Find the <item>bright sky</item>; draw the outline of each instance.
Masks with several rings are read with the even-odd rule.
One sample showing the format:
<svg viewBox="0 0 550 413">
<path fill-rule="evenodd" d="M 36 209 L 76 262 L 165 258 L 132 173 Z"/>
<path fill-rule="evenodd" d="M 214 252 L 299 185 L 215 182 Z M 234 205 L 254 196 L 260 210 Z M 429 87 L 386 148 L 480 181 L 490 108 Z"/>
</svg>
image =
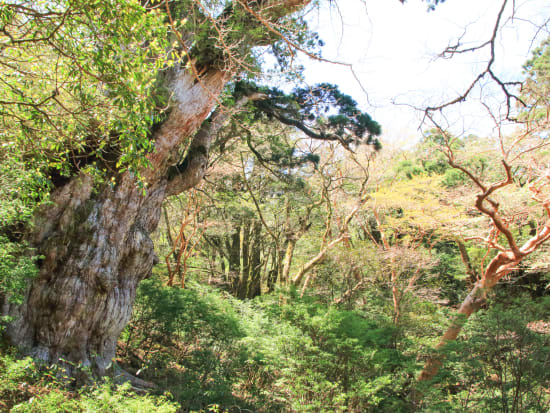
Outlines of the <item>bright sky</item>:
<svg viewBox="0 0 550 413">
<path fill-rule="evenodd" d="M 330 9 L 326 7 L 310 19 L 326 45 L 323 49 L 323 57 L 332 60 L 351 63 L 360 85 L 348 67 L 309 61 L 306 65 L 306 80 L 311 84 L 322 82 L 337 83 L 345 93 L 352 95 L 384 128 L 384 140 L 401 141 L 418 138 L 420 115 L 411 108 L 393 105 L 393 101 L 423 106 L 438 104 L 461 94 L 476 77 L 478 69 L 485 67 L 490 50 L 459 56 L 449 60 L 435 59 L 437 55 L 463 35 L 462 44 L 468 47 L 482 43 L 490 38 L 498 12 L 502 4 L 502 0 L 448 0 L 429 13 L 425 2 L 418 0 L 408 0 L 404 6 L 397 0 L 340 0 Z M 510 20 L 513 2 L 509 0 L 503 20 L 507 24 L 498 36 L 495 67 L 497 73 L 505 80 L 514 80 L 521 76 L 521 67 L 530 55 L 530 50 L 548 35 L 545 31 L 537 33 L 538 26 L 550 18 L 550 2 L 546 0 L 516 0 L 515 18 Z M 453 109 L 449 115 L 456 132 L 490 134 L 492 126 L 478 106 L 464 105 Z"/>
</svg>

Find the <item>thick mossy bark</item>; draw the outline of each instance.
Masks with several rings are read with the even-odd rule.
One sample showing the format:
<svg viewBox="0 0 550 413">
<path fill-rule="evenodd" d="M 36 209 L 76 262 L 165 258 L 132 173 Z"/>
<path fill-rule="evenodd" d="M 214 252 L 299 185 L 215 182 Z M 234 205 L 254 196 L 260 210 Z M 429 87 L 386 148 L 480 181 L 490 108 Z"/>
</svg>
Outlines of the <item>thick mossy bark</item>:
<svg viewBox="0 0 550 413">
<path fill-rule="evenodd" d="M 114 189 L 108 186 L 95 195 L 91 190 L 91 179 L 85 176 L 75 179 L 53 196 L 54 203 L 45 210 L 39 220 L 33 243 L 40 254 L 44 256 L 39 277 L 30 286 L 26 302 L 20 306 L 5 306 L 6 312 L 16 317 L 15 321 L 9 326 L 8 333 L 13 342 L 30 350 L 33 355 L 49 362 L 55 362 L 61 358 L 95 368 L 103 375 L 114 355 L 117 338 L 129 320 L 137 286 L 142 279 L 148 276 L 156 260 L 151 239 L 149 235 L 157 225 L 164 192 L 164 184 L 150 188 L 144 196 L 130 175 L 125 175 Z M 58 198 L 67 196 L 70 202 L 63 204 Z"/>
<path fill-rule="evenodd" d="M 150 156 L 151 166 L 142 173 L 147 182 L 146 191 L 141 190 L 136 179 L 129 171 L 119 176 L 114 185 L 106 184 L 95 188 L 91 176 L 79 175 L 52 193 L 51 202 L 40 211 L 29 239 L 32 245 L 43 258 L 38 276 L 29 287 L 25 302 L 21 305 L 14 305 L 4 300 L 1 313 L 15 317 L 6 332 L 13 343 L 23 347 L 31 354 L 48 362 L 56 362 L 60 359 L 90 367 L 100 375 L 105 374 L 115 353 L 117 338 L 129 320 L 137 287 L 140 281 L 148 276 L 157 260 L 150 235 L 158 225 L 162 203 L 167 195 L 167 187 L 172 194 L 194 185 L 203 176 L 208 154 L 201 154 L 201 159 L 188 162 L 195 170 L 185 170 L 187 178 L 173 182 L 168 179 L 168 168 L 175 163 L 174 156 L 178 147 L 196 131 L 211 112 L 228 77 L 222 72 L 209 73 L 198 82 L 187 72 L 181 71 L 172 85 L 175 95 L 176 103 L 169 117 L 155 137 L 156 149 Z"/>
<path fill-rule="evenodd" d="M 148 185 L 145 192 L 139 187 L 137 179 L 128 171 L 118 175 L 113 186 L 106 184 L 98 188 L 89 176 L 81 175 L 73 178 L 51 194 L 51 202 L 39 212 L 34 228 L 28 237 L 32 245 L 43 258 L 38 276 L 29 287 L 23 304 L 15 305 L 0 297 L 1 313 L 15 318 L 6 332 L 13 343 L 26 348 L 28 352 L 48 362 L 58 362 L 61 358 L 71 363 L 89 366 L 99 374 L 105 374 L 115 353 L 116 341 L 130 317 L 137 287 L 140 281 L 149 275 L 156 260 L 150 235 L 157 227 L 161 211 L 161 205 L 166 196 L 179 193 L 196 185 L 203 178 L 208 161 L 208 152 L 214 134 L 200 128 L 220 127 L 225 115 L 204 124 L 205 119 L 211 115 L 221 92 L 234 73 L 226 71 L 224 63 L 201 67 L 200 78 L 183 68 L 173 70 L 173 75 L 167 85 L 173 98 L 170 115 L 154 135 L 155 151 L 147 156 L 151 164 L 140 173 Z M 269 0 L 261 2 L 245 2 L 246 9 L 256 21 L 249 29 L 253 31 L 307 5 L 311 0 Z M 242 53 L 246 54 L 262 40 L 255 36 L 244 36 Z M 183 144 L 189 144 L 188 157 L 178 166 L 180 150 Z M 230 18 L 222 24 L 230 24 Z"/>
</svg>

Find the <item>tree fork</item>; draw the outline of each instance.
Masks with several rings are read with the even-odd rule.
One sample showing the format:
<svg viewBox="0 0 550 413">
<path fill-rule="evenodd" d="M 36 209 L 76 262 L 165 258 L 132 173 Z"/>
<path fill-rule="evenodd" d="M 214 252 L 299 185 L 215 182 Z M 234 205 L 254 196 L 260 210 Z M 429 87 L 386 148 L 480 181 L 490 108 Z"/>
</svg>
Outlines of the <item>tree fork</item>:
<svg viewBox="0 0 550 413">
<path fill-rule="evenodd" d="M 488 197 L 498 190 L 513 183 L 513 179 L 510 166 L 503 160 L 502 162 L 506 178 L 487 187 L 468 170 L 455 162 L 452 151 L 448 148 L 447 154 L 450 165 L 466 173 L 482 191 L 477 197 L 475 204 L 477 209 L 490 218 L 493 228 L 504 236 L 508 244 L 508 248 L 498 245 L 496 239 L 486 239 L 490 249 L 496 248 L 500 251 L 489 263 L 485 269 L 480 280 L 476 282 L 473 288 L 461 305 L 447 330 L 442 337 L 435 349 L 439 349 L 449 342 L 455 340 L 458 336 L 468 318 L 480 309 L 489 293 L 499 280 L 511 272 L 526 257 L 532 253 L 550 238 L 550 200 L 541 198 L 542 187 L 549 181 L 548 176 L 541 176 L 538 181 L 543 181 L 540 185 L 535 182 L 530 185 L 530 189 L 533 194 L 533 199 L 541 204 L 547 216 L 546 221 L 540 231 L 519 247 L 513 233 L 498 213 L 499 204 Z M 432 379 L 437 373 L 442 364 L 442 355 L 435 354 L 429 357 L 417 381 L 426 381 Z"/>
</svg>

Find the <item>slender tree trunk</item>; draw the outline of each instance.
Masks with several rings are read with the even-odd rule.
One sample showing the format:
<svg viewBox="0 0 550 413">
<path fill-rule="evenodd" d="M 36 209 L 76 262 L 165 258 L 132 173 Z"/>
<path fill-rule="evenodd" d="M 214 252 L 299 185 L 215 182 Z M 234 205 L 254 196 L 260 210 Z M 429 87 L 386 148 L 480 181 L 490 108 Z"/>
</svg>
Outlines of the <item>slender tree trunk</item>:
<svg viewBox="0 0 550 413">
<path fill-rule="evenodd" d="M 261 295 L 262 261 L 261 263 L 262 225 L 261 221 L 254 221 L 252 226 L 250 247 L 249 274 L 249 279 L 247 287 L 247 293 L 246 298 L 252 298 Z"/>
<path fill-rule="evenodd" d="M 300 294 L 300 298 L 302 298 L 309 287 L 310 282 L 312 281 L 315 275 L 315 273 L 316 272 L 312 271 L 308 273 L 304 281 Z"/>
<path fill-rule="evenodd" d="M 277 246 L 273 246 L 271 254 L 270 264 L 270 268 L 267 275 L 267 291 L 272 293 L 277 283 L 277 281 L 281 279 L 280 260 L 280 256 L 281 254 Z"/>
<path fill-rule="evenodd" d="M 457 246 L 458 246 L 461 259 L 466 269 L 467 274 L 469 275 L 470 281 L 474 285 L 477 280 L 477 275 L 474 269 L 471 264 L 471 262 L 466 246 L 462 240 L 458 239 L 456 241 Z"/>
<path fill-rule="evenodd" d="M 542 189 L 547 183 L 548 176 L 542 176 L 538 179 L 531 182 L 530 189 L 533 195 L 533 199 L 541 205 L 546 215 L 546 222 L 535 230 L 534 234 L 520 247 L 517 242 L 512 231 L 504 219 L 499 215 L 499 204 L 489 198 L 492 194 L 514 182 L 510 167 L 505 160 L 501 160 L 507 178 L 489 185 L 485 185 L 470 171 L 455 161 L 453 153 L 449 147 L 448 160 L 450 165 L 465 173 L 482 191 L 476 198 L 475 207 L 490 219 L 492 224 L 492 237 L 485 240 L 488 244 L 490 249 L 495 249 L 499 251 L 484 269 L 481 277 L 475 284 L 471 292 L 467 295 L 440 341 L 436 347 L 438 349 L 457 338 L 468 318 L 480 309 L 489 293 L 499 280 L 516 268 L 519 263 L 550 239 L 550 202 L 546 195 L 542 196 Z M 427 381 L 434 378 L 442 364 L 443 356 L 436 353 L 429 357 L 417 381 Z M 502 235 L 506 240 L 508 247 L 506 248 L 498 244 L 498 235 Z M 417 393 L 413 395 L 414 402 L 418 402 L 423 394 Z"/>
<path fill-rule="evenodd" d="M 315 266 L 323 262 L 329 250 L 339 243 L 348 239 L 349 238 L 348 227 L 350 222 L 366 201 L 367 198 L 365 194 L 364 194 L 368 177 L 363 182 L 360 192 L 360 196 L 355 205 L 349 213 L 343 220 L 341 227 L 339 236 L 324 246 L 318 254 L 303 265 L 291 280 L 293 286 L 297 286 L 301 283 L 305 275 Z M 330 215 L 327 219 L 326 230 L 325 234 L 327 234 L 331 231 L 330 224 Z M 323 242 L 324 243 L 326 239 L 325 235 Z M 305 292 L 304 288 L 301 295 Z M 308 283 L 311 278 L 309 276 Z"/>
<path fill-rule="evenodd" d="M 234 239 L 233 244 L 238 248 L 232 255 L 236 261 L 236 267 L 238 270 L 235 275 L 231 288 L 232 294 L 241 299 L 253 298 L 261 294 L 262 267 L 261 252 L 261 236 L 262 224 L 258 221 L 246 221 L 240 225 L 239 233 L 233 235 L 239 239 Z"/>
<path fill-rule="evenodd" d="M 440 349 L 447 343 L 456 339 L 469 317 L 480 309 L 485 302 L 488 292 L 496 285 L 499 280 L 510 272 L 521 260 L 521 258 L 517 258 L 511 251 L 501 251 L 490 262 L 482 278 L 476 283 L 471 291 L 463 301 L 456 314 L 451 321 L 451 323 L 435 348 Z M 428 360 L 418 379 L 420 381 L 424 381 L 432 379 L 437 373 L 442 364 L 442 358 L 438 355 L 433 355 Z"/>
<path fill-rule="evenodd" d="M 479 310 L 485 301 L 486 293 L 480 282 L 478 282 L 462 303 L 460 307 L 447 330 L 436 347 L 436 349 L 440 349 L 447 343 L 457 338 L 464 325 L 470 316 Z M 437 373 L 442 364 L 442 358 L 438 356 L 432 356 L 427 361 L 418 379 L 420 381 L 424 381 L 432 379 Z"/>
<path fill-rule="evenodd" d="M 339 237 L 332 241 L 324 248 L 314 257 L 304 264 L 292 279 L 292 284 L 296 286 L 300 284 L 305 276 L 313 267 L 322 262 L 325 258 L 328 251 L 333 247 L 348 237 L 347 233 L 339 236 Z"/>
<path fill-rule="evenodd" d="M 178 259 L 178 254 L 175 245 L 174 240 L 172 236 L 170 227 L 171 227 L 170 223 L 167 209 L 165 205 L 163 205 L 163 211 L 165 222 L 166 228 L 167 238 L 169 242 L 169 246 L 172 251 L 172 258 L 174 259 L 174 263 L 176 263 Z M 175 273 L 173 272 L 169 274 L 169 279 L 167 283 L 168 286 L 173 286 Z M 178 273 L 181 279 L 181 268 L 178 265 L 177 269 Z M 168 259 L 170 259 L 170 255 L 166 256 L 167 265 L 169 265 Z"/>
<path fill-rule="evenodd" d="M 284 254 L 283 264 L 283 268 L 281 273 L 281 277 L 280 284 L 283 285 L 287 285 L 290 277 L 290 270 L 296 244 L 296 240 L 294 238 L 290 238 L 288 241 L 286 250 Z"/>
<path fill-rule="evenodd" d="M 236 294 L 238 298 L 242 299 L 246 298 L 247 288 L 248 283 L 249 279 L 250 258 L 249 254 L 250 238 L 249 239 L 250 226 L 249 222 L 245 222 L 241 227 L 240 242 L 240 269 L 239 276 L 237 282 Z"/>
<path fill-rule="evenodd" d="M 393 304 L 394 308 L 394 324 L 398 324 L 400 317 L 400 302 L 401 296 L 398 288 L 397 281 L 398 283 L 397 271 L 392 267 L 391 273 L 392 295 Z M 392 260 L 391 265 L 394 266 L 393 259 Z"/>
</svg>

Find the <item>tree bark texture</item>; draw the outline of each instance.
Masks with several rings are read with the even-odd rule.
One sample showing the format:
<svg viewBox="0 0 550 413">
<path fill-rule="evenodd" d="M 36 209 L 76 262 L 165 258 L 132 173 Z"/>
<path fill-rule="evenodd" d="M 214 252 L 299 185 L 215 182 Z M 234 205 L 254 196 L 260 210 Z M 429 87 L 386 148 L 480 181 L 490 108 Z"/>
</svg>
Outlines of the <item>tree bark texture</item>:
<svg viewBox="0 0 550 413">
<path fill-rule="evenodd" d="M 499 252 L 490 262 L 487 266 L 483 275 L 463 301 L 450 325 L 440 340 L 435 349 L 439 349 L 449 342 L 455 340 L 458 336 L 469 317 L 480 309 L 485 302 L 487 295 L 498 282 L 505 276 L 515 269 L 522 260 L 550 238 L 550 222 L 547 222 L 541 231 L 530 239 L 520 248 L 515 251 L 511 249 Z M 432 379 L 437 373 L 442 364 L 442 356 L 435 354 L 428 359 L 417 381 L 426 381 Z"/>
<path fill-rule="evenodd" d="M 121 174 L 114 185 L 106 184 L 96 189 L 90 176 L 80 175 L 52 193 L 51 202 L 39 212 L 29 241 L 43 258 L 38 276 L 29 287 L 25 302 L 21 305 L 10 304 L 6 299 L 2 304 L 2 314 L 15 317 L 6 331 L 12 342 L 25 348 L 31 354 L 48 362 L 56 362 L 61 358 L 71 362 L 93 367 L 99 375 L 105 374 L 115 353 L 116 341 L 129 319 L 138 283 L 150 274 L 157 260 L 149 234 L 156 229 L 160 216 L 162 203 L 167 195 L 167 187 L 175 194 L 177 186 L 167 178 L 168 169 L 175 162 L 174 155 L 178 147 L 196 131 L 215 105 L 217 97 L 228 79 L 224 72 L 212 72 L 203 77 L 200 84 L 186 71 L 180 71 L 172 84 L 176 102 L 167 120 L 155 136 L 156 151 L 149 156 L 151 166 L 142 173 L 148 183 L 146 192 L 139 188 L 136 178 L 129 172 Z M 200 164 L 186 179 L 177 181 L 183 191 L 203 173 L 205 164 Z"/>
<path fill-rule="evenodd" d="M 140 172 L 147 185 L 146 191 L 140 189 L 136 178 L 128 170 L 118 175 L 114 184 L 106 183 L 99 187 L 94 184 L 91 177 L 81 174 L 51 193 L 51 202 L 37 214 L 34 228 L 29 235 L 30 243 L 43 258 L 38 276 L 29 287 L 23 304 L 15 305 L 0 297 L 1 314 L 15 317 L 6 331 L 13 344 L 25 347 L 28 352 L 48 362 L 58 362 L 61 357 L 69 362 L 90 366 L 100 375 L 105 374 L 115 353 L 117 338 L 130 318 L 136 290 L 140 281 L 150 275 L 153 266 L 157 261 L 150 235 L 157 227 L 160 217 L 162 203 L 166 196 L 179 193 L 196 185 L 203 178 L 208 161 L 208 151 L 213 138 L 212 128 L 219 127 L 224 121 L 224 114 L 211 118 L 212 122 L 203 122 L 212 112 L 224 87 L 234 74 L 215 67 L 227 67 L 221 64 L 203 68 L 200 78 L 185 68 L 175 68 L 168 85 L 173 97 L 169 116 L 154 135 L 155 149 L 148 157 L 150 165 Z M 264 2 L 246 2 L 242 4 L 256 21 L 250 29 L 263 28 L 269 32 L 269 26 L 282 17 L 307 5 L 311 0 L 269 0 Z M 179 150 L 184 144 L 188 145 L 186 160 L 178 165 Z M 243 53 L 248 53 L 255 44 L 243 44 Z"/>
<path fill-rule="evenodd" d="M 253 220 L 252 221 L 244 220 L 240 225 L 237 232 L 231 235 L 231 243 L 227 243 L 231 248 L 228 255 L 229 265 L 231 269 L 230 276 L 230 292 L 235 296 L 241 299 L 253 298 L 261 294 L 262 269 L 267 259 L 262 253 L 262 225 L 259 221 Z"/>
</svg>

